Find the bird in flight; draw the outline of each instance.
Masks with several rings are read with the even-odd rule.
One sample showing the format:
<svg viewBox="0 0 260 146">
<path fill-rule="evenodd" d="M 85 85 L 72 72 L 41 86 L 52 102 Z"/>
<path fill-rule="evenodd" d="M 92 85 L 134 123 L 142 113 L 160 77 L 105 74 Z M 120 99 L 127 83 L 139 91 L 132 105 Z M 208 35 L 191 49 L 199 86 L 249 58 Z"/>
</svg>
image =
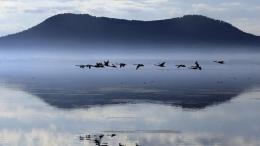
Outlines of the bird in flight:
<svg viewBox="0 0 260 146">
<path fill-rule="evenodd" d="M 109 67 L 117 68 L 117 66 L 113 64 Z"/>
<path fill-rule="evenodd" d="M 109 59 L 108 61 L 104 61 L 104 66 L 108 66 L 106 67 L 111 66 L 109 64 Z"/>
<path fill-rule="evenodd" d="M 104 68 L 104 65 L 100 62 L 101 63 L 95 63 L 97 64 L 91 67 L 101 68 Z"/>
<path fill-rule="evenodd" d="M 143 67 L 145 65 L 141 64 L 135 64 L 133 65 L 137 65 L 136 70 L 140 67 Z"/>
<path fill-rule="evenodd" d="M 164 67 L 166 66 L 164 66 L 165 62 L 161 62 L 163 63 L 154 64 L 155 66 Z"/>
<path fill-rule="evenodd" d="M 202 70 L 202 66 L 201 68 L 197 61 L 196 60 L 195 65 L 197 66 L 192 66 L 188 68 L 191 69 L 197 69 Z"/>
<path fill-rule="evenodd" d="M 84 67 L 85 69 L 85 65 L 75 65 L 78 66 L 83 69 Z"/>
<path fill-rule="evenodd" d="M 86 68 L 87 66 L 90 70 L 92 65 L 88 65 L 90 64 L 86 65 Z"/>
<path fill-rule="evenodd" d="M 221 64 L 224 64 L 224 61 L 220 61 L 216 60 L 214 62 Z"/>
<path fill-rule="evenodd" d="M 185 65 L 181 64 L 179 65 L 174 65 L 178 67 L 177 68 L 183 67 L 187 67 Z"/>
<path fill-rule="evenodd" d="M 121 66 L 120 67 L 120 68 L 123 67 L 125 67 L 127 65 L 124 63 L 117 64 L 119 63 L 116 64 Z"/>
</svg>

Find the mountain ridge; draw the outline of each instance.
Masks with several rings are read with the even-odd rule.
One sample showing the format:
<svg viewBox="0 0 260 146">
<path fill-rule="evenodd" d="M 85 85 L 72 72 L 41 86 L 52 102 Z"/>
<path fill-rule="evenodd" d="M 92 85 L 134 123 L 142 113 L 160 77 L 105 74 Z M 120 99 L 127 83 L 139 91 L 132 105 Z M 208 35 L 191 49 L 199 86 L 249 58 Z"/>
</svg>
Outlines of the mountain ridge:
<svg viewBox="0 0 260 146">
<path fill-rule="evenodd" d="M 66 14 L 59 14 L 51 17 L 39 24 L 33 27 L 18 33 L 2 37 L 0 37 L 0 46 L 3 46 L 7 48 L 24 47 L 30 48 L 39 47 L 50 48 L 48 47 L 65 48 L 70 48 L 74 47 L 83 48 L 89 48 L 93 47 L 96 48 L 110 46 L 128 46 L 126 47 L 144 46 L 163 47 L 167 48 L 186 47 L 196 48 L 205 47 L 237 47 L 244 48 L 251 47 L 256 48 L 260 46 L 260 36 L 256 36 L 242 31 L 228 23 L 223 21 L 214 19 L 199 15 L 186 15 L 182 17 L 160 20 L 144 21 L 119 19 L 103 17 L 97 17 L 86 14 L 74 14 L 68 13 Z"/>
</svg>

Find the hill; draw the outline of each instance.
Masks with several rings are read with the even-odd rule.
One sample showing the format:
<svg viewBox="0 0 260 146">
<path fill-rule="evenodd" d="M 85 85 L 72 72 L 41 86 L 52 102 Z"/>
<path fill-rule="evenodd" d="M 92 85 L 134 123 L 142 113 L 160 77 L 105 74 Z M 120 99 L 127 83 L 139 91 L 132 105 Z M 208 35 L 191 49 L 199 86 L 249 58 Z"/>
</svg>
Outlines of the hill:
<svg viewBox="0 0 260 146">
<path fill-rule="evenodd" d="M 163 20 L 147 21 L 126 20 L 91 16 L 87 14 L 60 14 L 49 18 L 37 25 L 27 30 L 14 34 L 6 36 L 0 38 L 0 49 L 25 48 L 54 49 L 89 49 L 121 47 L 121 49 L 128 49 L 143 48 L 158 48 L 158 47 L 166 49 L 189 48 L 219 48 L 223 47 L 238 48 L 253 48 L 255 51 L 260 45 L 260 37 L 243 32 L 230 24 L 219 20 L 215 20 L 204 16 L 194 15 L 187 15 L 182 17 Z"/>
</svg>

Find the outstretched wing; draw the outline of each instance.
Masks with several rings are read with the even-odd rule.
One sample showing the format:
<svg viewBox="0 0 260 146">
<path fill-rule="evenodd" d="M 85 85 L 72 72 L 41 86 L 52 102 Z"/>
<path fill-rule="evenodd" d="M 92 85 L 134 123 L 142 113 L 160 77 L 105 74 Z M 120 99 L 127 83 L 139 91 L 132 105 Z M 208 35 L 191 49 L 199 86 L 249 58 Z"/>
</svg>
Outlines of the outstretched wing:
<svg viewBox="0 0 260 146">
<path fill-rule="evenodd" d="M 164 66 L 165 62 L 164 62 L 160 64 L 160 66 Z"/>
<path fill-rule="evenodd" d="M 195 62 L 196 66 L 200 67 L 199 66 L 199 65 L 197 61 Z"/>
<path fill-rule="evenodd" d="M 125 67 L 126 64 L 122 63 L 120 63 L 120 68 L 123 67 Z"/>
<path fill-rule="evenodd" d="M 137 65 L 136 70 L 141 66 L 139 65 Z"/>
</svg>

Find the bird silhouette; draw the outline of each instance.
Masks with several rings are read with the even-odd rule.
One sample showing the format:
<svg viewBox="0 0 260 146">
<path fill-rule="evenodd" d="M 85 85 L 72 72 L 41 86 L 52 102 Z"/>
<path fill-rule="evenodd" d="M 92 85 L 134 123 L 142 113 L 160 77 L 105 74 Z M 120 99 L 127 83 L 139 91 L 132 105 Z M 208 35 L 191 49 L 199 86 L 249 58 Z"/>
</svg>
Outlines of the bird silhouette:
<svg viewBox="0 0 260 146">
<path fill-rule="evenodd" d="M 139 146 L 136 142 L 135 145 L 135 146 Z"/>
<path fill-rule="evenodd" d="M 106 136 L 110 136 L 113 137 L 117 135 L 115 134 L 110 134 L 112 135 L 108 135 Z M 122 84 L 122 83 L 121 82 L 121 84 Z"/>
<path fill-rule="evenodd" d="M 140 67 L 143 67 L 145 65 L 141 64 L 135 64 L 133 65 L 137 65 L 136 70 Z"/>
<path fill-rule="evenodd" d="M 100 135 L 99 136 L 100 140 L 105 136 L 102 134 Z"/>
<path fill-rule="evenodd" d="M 94 142 L 96 145 L 100 146 L 100 144 L 101 140 L 99 139 L 95 139 Z"/>
<path fill-rule="evenodd" d="M 221 64 L 224 64 L 224 61 L 220 61 L 216 60 L 214 62 Z"/>
<path fill-rule="evenodd" d="M 164 67 L 166 66 L 164 66 L 165 62 L 162 63 L 154 64 L 155 66 Z"/>
<path fill-rule="evenodd" d="M 179 65 L 174 65 L 178 67 L 177 68 L 183 67 L 187 67 L 185 65 L 181 64 Z"/>
<path fill-rule="evenodd" d="M 108 66 L 106 67 L 111 66 L 109 64 L 109 59 L 108 61 L 104 61 L 104 66 Z"/>
<path fill-rule="evenodd" d="M 85 65 L 75 65 L 78 66 L 83 69 L 84 67 L 85 69 Z"/>
<path fill-rule="evenodd" d="M 196 61 L 195 63 L 197 67 L 199 66 L 198 62 Z"/>
<path fill-rule="evenodd" d="M 117 68 L 117 66 L 113 64 L 109 67 Z"/>
<path fill-rule="evenodd" d="M 88 65 L 90 64 L 86 65 L 86 68 L 87 66 L 90 70 L 92 65 Z"/>
<path fill-rule="evenodd" d="M 101 62 L 99 63 L 95 63 L 97 64 L 93 66 L 92 64 L 92 67 L 99 68 L 104 68 L 104 66 Z"/>
<path fill-rule="evenodd" d="M 197 69 L 202 70 L 202 66 L 201 68 L 197 61 L 196 60 L 195 65 L 197 66 L 192 66 L 188 68 L 191 69 Z"/>
<path fill-rule="evenodd" d="M 84 140 L 84 137 L 83 136 L 79 136 L 80 141 L 81 140 Z"/>
<path fill-rule="evenodd" d="M 127 65 L 124 63 L 120 63 L 118 64 L 117 62 L 117 65 L 120 65 L 120 69 L 121 67 L 125 67 Z"/>
</svg>

